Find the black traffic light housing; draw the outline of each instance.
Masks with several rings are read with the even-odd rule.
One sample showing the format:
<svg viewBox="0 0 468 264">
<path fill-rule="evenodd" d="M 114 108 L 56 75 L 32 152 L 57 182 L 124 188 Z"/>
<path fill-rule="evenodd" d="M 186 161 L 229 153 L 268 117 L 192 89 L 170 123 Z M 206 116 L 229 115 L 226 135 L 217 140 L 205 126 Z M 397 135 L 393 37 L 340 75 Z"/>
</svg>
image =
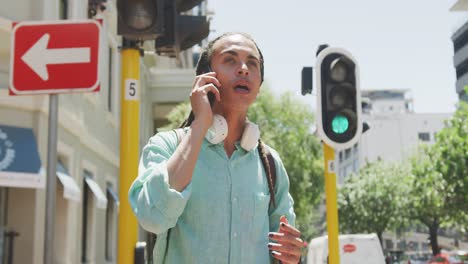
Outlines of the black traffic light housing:
<svg viewBox="0 0 468 264">
<path fill-rule="evenodd" d="M 204 0 L 117 0 L 118 16 L 118 34 L 129 40 L 143 41 L 146 40 L 156 40 L 156 52 L 159 54 L 174 57 L 181 51 L 191 47 L 207 37 L 209 33 L 209 23 L 206 16 L 197 16 L 181 15 L 178 13 L 187 11 L 200 4 Z"/>
<path fill-rule="evenodd" d="M 178 13 L 191 9 L 195 5 L 203 1 L 181 1 L 165 0 L 164 9 L 164 34 L 156 39 L 155 48 L 158 55 L 173 57 L 177 56 L 179 52 L 189 48 L 200 42 L 208 36 L 209 32 L 209 23 L 206 16 L 199 16 L 181 15 Z"/>
<path fill-rule="evenodd" d="M 358 67 L 357 63 L 350 53 L 343 49 L 327 47 L 319 51 L 316 64 L 317 78 L 317 114 L 318 130 L 321 137 L 324 142 L 336 149 L 342 149 L 349 148 L 357 142 L 362 132 L 361 109 Z"/>
<path fill-rule="evenodd" d="M 118 18 L 118 26 L 117 28 L 118 34 L 130 40 L 154 40 L 160 35 L 164 33 L 164 26 L 163 22 L 164 16 L 163 9 L 160 8 L 164 4 L 164 0 L 117 0 Z"/>
<path fill-rule="evenodd" d="M 311 67 L 304 67 L 302 68 L 301 77 L 301 93 L 303 96 L 307 94 L 311 94 L 313 89 L 313 68 Z"/>
</svg>

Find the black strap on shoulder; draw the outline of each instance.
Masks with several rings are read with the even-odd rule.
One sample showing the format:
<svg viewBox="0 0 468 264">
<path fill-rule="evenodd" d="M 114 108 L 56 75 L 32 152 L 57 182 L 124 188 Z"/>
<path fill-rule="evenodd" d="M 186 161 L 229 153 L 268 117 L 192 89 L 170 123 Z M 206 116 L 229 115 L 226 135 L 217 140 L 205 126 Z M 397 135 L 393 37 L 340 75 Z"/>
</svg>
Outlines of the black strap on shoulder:
<svg viewBox="0 0 468 264">
<path fill-rule="evenodd" d="M 275 161 L 268 147 L 265 148 L 265 149 L 268 161 L 269 164 L 272 177 L 272 182 L 274 187 L 276 187 L 276 180 L 277 176 L 276 173 L 276 168 Z"/>
</svg>

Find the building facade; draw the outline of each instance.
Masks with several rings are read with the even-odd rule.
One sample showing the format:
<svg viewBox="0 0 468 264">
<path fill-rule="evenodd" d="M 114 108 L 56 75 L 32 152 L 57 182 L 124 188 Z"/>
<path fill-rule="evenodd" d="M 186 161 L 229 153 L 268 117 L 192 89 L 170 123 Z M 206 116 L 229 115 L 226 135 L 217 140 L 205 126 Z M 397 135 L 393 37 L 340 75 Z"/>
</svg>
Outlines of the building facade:
<svg viewBox="0 0 468 264">
<path fill-rule="evenodd" d="M 17 21 L 102 18 L 102 27 L 99 56 L 102 62 L 99 69 L 100 91 L 93 93 L 76 93 L 59 95 L 57 143 L 58 147 L 56 189 L 55 237 L 54 244 L 55 263 L 117 263 L 117 225 L 119 199 L 127 199 L 118 195 L 119 181 L 121 65 L 120 51 L 121 37 L 117 35 L 117 14 L 116 1 L 24 0 L 0 0 L 0 144 L 0 175 L 0 263 L 6 263 L 10 257 L 14 263 L 43 264 L 44 242 L 44 231 L 46 220 L 45 170 L 47 165 L 49 100 L 48 95 L 21 96 L 10 96 L 8 91 L 12 22 Z M 179 59 L 160 57 L 150 52 L 143 57 L 140 64 L 141 107 L 140 116 L 140 150 L 159 125 L 164 124 L 166 114 L 177 104 L 188 99 L 194 76 L 192 51 L 188 50 L 182 53 Z M 12 139 L 19 136 L 18 131 L 24 131 L 28 136 L 18 141 L 24 143 L 27 139 L 26 153 L 39 159 L 42 170 L 28 176 L 7 173 L 6 164 L 8 147 L 19 145 Z M 154 50 L 154 42 L 146 41 L 145 50 Z M 196 11 L 206 12 L 206 0 Z M 14 247 L 10 255 L 10 241 Z"/>
<path fill-rule="evenodd" d="M 451 114 L 441 113 L 415 113 L 413 109 L 413 100 L 409 90 L 401 89 L 395 89 L 391 90 L 365 90 L 361 92 L 362 100 L 362 119 L 369 125 L 370 129 L 364 132 L 359 142 L 351 148 L 337 152 L 338 176 L 339 182 L 343 183 L 345 179 L 349 174 L 358 172 L 360 168 L 366 164 L 380 159 L 392 162 L 403 161 L 412 155 L 420 143 L 424 143 L 431 144 L 435 142 L 435 135 L 445 126 L 444 122 L 451 117 Z"/>
<path fill-rule="evenodd" d="M 465 89 L 468 89 L 468 21 L 458 28 L 452 36 L 452 40 L 454 48 L 454 56 L 453 60 L 456 71 L 456 91 L 459 97 L 459 99 L 468 102 L 468 95 Z M 462 12 L 468 12 L 468 1 L 464 0 L 457 0 L 449 11 Z"/>
</svg>

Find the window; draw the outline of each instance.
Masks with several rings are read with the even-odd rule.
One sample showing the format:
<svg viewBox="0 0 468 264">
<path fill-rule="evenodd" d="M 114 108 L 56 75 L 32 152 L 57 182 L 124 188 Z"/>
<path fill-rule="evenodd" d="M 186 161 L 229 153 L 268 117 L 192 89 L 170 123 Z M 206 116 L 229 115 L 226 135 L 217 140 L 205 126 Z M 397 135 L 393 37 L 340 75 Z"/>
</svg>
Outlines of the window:
<svg viewBox="0 0 468 264">
<path fill-rule="evenodd" d="M 113 81 L 112 83 L 113 75 L 113 50 L 110 46 L 108 54 L 108 111 L 111 112 L 112 112 L 113 108 L 112 105 L 113 97 L 112 99 L 113 93 L 112 94 L 113 86 Z"/>
<path fill-rule="evenodd" d="M 116 233 L 117 227 L 117 212 L 119 201 L 118 196 L 113 187 L 111 183 L 107 182 L 106 195 L 108 203 L 106 210 L 106 217 L 105 222 L 106 220 L 105 231 L 105 255 L 106 261 L 112 261 L 115 259 L 115 255 L 116 249 L 115 251 L 116 244 L 113 242 L 117 241 Z"/>
<path fill-rule="evenodd" d="M 352 170 L 352 166 L 353 165 L 349 164 L 345 166 L 344 172 L 344 176 L 346 177 L 350 175 L 350 174 L 354 172 Z"/>
<path fill-rule="evenodd" d="M 465 31 L 453 41 L 454 47 L 454 51 L 456 52 L 463 47 L 468 43 L 468 31 Z"/>
<path fill-rule="evenodd" d="M 68 200 L 64 196 L 65 190 L 65 186 L 59 179 L 58 173 L 60 173 L 66 177 L 72 177 L 69 175 L 68 164 L 67 159 L 59 156 L 56 166 L 57 166 L 57 177 L 56 192 L 55 201 L 56 199 L 55 208 L 55 213 L 54 238 L 56 242 L 55 247 L 56 252 L 55 257 L 58 259 L 66 259 L 67 239 L 67 228 L 69 205 Z"/>
<path fill-rule="evenodd" d="M 107 206 L 107 200 L 106 195 L 95 180 L 96 170 L 92 164 L 88 164 L 83 170 L 83 192 L 82 217 L 81 258 L 82 263 L 94 263 L 96 256 L 96 236 L 98 232 L 97 227 L 97 213 L 96 209 L 100 209 L 105 210 Z M 103 229 L 102 233 L 104 233 Z"/>
<path fill-rule="evenodd" d="M 68 19 L 68 0 L 60 0 L 59 5 L 59 18 L 62 19 Z"/>
<path fill-rule="evenodd" d="M 341 150 L 339 153 L 339 161 L 342 162 L 343 160 L 343 153 Z"/>
<path fill-rule="evenodd" d="M 341 171 L 340 172 L 338 175 L 338 183 L 339 185 L 344 184 L 345 178 L 345 177 Z"/>
<path fill-rule="evenodd" d="M 92 173 L 87 170 L 83 170 L 83 192 L 82 215 L 82 236 L 81 261 L 86 264 L 90 259 L 90 254 L 89 250 L 91 237 L 91 227 L 92 223 L 91 219 L 93 206 L 92 205 L 92 192 L 86 182 L 86 178 L 93 178 Z"/>
<path fill-rule="evenodd" d="M 421 132 L 419 133 L 418 134 L 418 138 L 420 141 L 424 141 L 426 142 L 430 141 L 430 134 L 427 132 Z"/>
<path fill-rule="evenodd" d="M 429 250 L 430 246 L 429 248 L 429 243 L 425 243 L 421 242 L 421 251 L 424 251 Z"/>
<path fill-rule="evenodd" d="M 358 158 L 354 160 L 353 165 L 353 170 L 354 172 L 358 172 L 359 170 L 359 160 Z"/>
<path fill-rule="evenodd" d="M 343 169 L 339 169 L 338 176 L 338 182 L 339 184 L 343 184 L 344 182 L 345 177 L 344 172 L 344 170 Z"/>
<path fill-rule="evenodd" d="M 350 157 L 351 153 L 351 152 L 350 148 L 349 148 L 345 150 L 345 159 L 348 159 Z"/>
<path fill-rule="evenodd" d="M 468 71 L 468 59 L 465 59 L 464 61 L 459 64 L 456 68 L 456 75 L 457 79 L 459 79 L 465 75 Z"/>
<path fill-rule="evenodd" d="M 404 250 L 406 250 L 407 246 L 406 240 L 399 240 L 401 241 L 397 241 L 397 249 Z"/>
<path fill-rule="evenodd" d="M 393 249 L 393 247 L 394 245 L 392 240 L 390 239 L 385 239 L 385 248 L 388 249 Z"/>
<path fill-rule="evenodd" d="M 409 249 L 413 251 L 418 251 L 419 249 L 419 243 L 416 241 L 410 241 L 408 244 Z"/>
<path fill-rule="evenodd" d="M 1 228 L 6 225 L 7 221 L 8 212 L 7 209 L 8 209 L 7 204 L 8 198 L 7 200 L 8 190 L 6 187 L 0 187 L 0 211 L 2 214 L 0 217 L 0 230 L 1 232 Z M 1 236 L 0 238 L 1 240 Z M 0 259 L 1 261 L 1 257 Z"/>
</svg>

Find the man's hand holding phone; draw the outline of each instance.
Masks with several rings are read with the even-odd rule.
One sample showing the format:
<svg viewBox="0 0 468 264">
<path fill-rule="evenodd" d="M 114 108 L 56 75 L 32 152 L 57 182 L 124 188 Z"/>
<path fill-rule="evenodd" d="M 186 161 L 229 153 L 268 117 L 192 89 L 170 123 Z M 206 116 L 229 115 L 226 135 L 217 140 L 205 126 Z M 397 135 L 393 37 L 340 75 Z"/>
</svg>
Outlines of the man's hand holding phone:
<svg viewBox="0 0 468 264">
<path fill-rule="evenodd" d="M 209 72 L 196 76 L 195 78 L 192 91 L 190 95 L 190 99 L 193 112 L 195 116 L 194 122 L 198 123 L 207 131 L 211 125 L 213 121 L 213 113 L 211 105 L 208 97 L 209 93 L 213 93 L 217 101 L 220 101 L 220 94 L 218 88 L 221 84 L 216 77 L 216 72 Z"/>
<path fill-rule="evenodd" d="M 190 98 L 194 119 L 190 126 L 190 131 L 186 134 L 178 145 L 177 149 L 168 161 L 167 165 L 169 177 L 169 185 L 174 189 L 181 192 L 190 184 L 195 166 L 203 141 L 208 130 L 211 126 L 213 122 L 213 113 L 208 96 L 211 92 L 219 102 L 220 94 L 217 86 L 221 85 L 217 79 L 215 72 L 209 72 L 196 76 L 190 96 Z"/>
</svg>

